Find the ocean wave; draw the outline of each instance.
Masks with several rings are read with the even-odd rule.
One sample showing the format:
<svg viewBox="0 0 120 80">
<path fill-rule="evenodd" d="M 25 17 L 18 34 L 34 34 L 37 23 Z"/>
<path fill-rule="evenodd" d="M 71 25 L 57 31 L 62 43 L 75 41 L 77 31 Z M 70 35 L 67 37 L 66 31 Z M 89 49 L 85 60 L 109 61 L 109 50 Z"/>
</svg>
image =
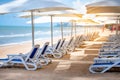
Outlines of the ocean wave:
<svg viewBox="0 0 120 80">
<path fill-rule="evenodd" d="M 17 41 L 13 42 L 9 42 L 4 44 L 0 44 L 0 46 L 6 46 L 11 45 L 22 44 L 33 41 L 30 39 L 30 40 Z M 45 37 L 47 38 L 38 38 L 34 40 L 36 43 L 36 41 L 45 40 L 50 40 L 50 37 Z M 56 37 L 54 38 L 59 38 L 57 37 Z"/>
<path fill-rule="evenodd" d="M 51 31 L 39 31 L 35 32 L 35 35 L 40 35 L 41 34 L 45 35 L 46 33 L 46 35 L 51 33 Z"/>
<path fill-rule="evenodd" d="M 8 37 L 6 38 L 15 37 L 21 37 L 30 36 L 31 34 L 32 33 L 28 33 L 26 34 L 17 34 L 5 35 L 0 35 L 0 38 Z"/>
<path fill-rule="evenodd" d="M 23 44 L 29 42 L 31 42 L 31 40 L 26 41 L 16 42 L 7 43 L 3 44 L 0 44 L 0 46 L 5 46 L 18 44 Z"/>
<path fill-rule="evenodd" d="M 0 38 L 7 38 L 20 37 L 27 37 L 28 35 L 28 37 L 32 35 L 32 33 L 19 34 L 13 34 L 13 33 L 9 35 L 0 35 Z M 51 33 L 51 31 L 35 31 L 35 33 L 33 34 L 38 35 L 50 35 Z M 60 31 L 59 30 L 55 30 L 54 33 L 59 33 Z"/>
</svg>

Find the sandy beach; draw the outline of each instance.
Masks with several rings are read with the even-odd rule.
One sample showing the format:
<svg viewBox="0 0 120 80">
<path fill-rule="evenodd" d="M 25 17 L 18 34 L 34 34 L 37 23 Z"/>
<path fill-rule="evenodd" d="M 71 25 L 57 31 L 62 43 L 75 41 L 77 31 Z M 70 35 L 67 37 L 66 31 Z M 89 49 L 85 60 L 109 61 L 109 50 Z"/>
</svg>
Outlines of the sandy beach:
<svg viewBox="0 0 120 80">
<path fill-rule="evenodd" d="M 120 62 L 119 49 L 120 19 L 120 0 L 101 0 L 103 1 L 97 0 L 1 0 L 0 3 L 0 80 L 120 80 Z M 54 46 L 58 41 L 58 45 L 56 45 L 55 50 L 50 49 L 50 51 L 45 51 L 50 47 L 54 47 Z M 21 55 L 31 52 L 31 54 Z M 65 46 L 63 42 L 65 37 Z M 46 44 L 43 49 L 44 42 Z M 107 41 L 109 43 L 103 43 Z M 61 44 L 64 46 L 61 48 Z M 58 50 L 59 46 L 61 49 Z M 108 53 L 110 54 L 108 57 Z M 39 47 L 40 44 L 40 49 Z M 48 46 L 49 43 L 49 47 Z"/>
<path fill-rule="evenodd" d="M 3 55 L 0 55 L 0 57 L 6 57 L 6 54 L 12 54 L 25 53 L 29 52 L 32 48 L 32 40 L 31 42 L 27 42 L 23 43 L 10 45 L 4 46 L 0 46 L 0 53 Z M 36 43 L 34 44 L 39 44 L 40 46 L 41 48 L 45 42 L 50 42 L 50 40 L 39 40 L 41 41 L 38 40 L 34 42 Z M 57 42 L 58 38 L 55 38 L 54 40 L 54 44 Z M 50 45 L 51 45 L 51 44 L 50 43 Z"/>
<path fill-rule="evenodd" d="M 46 66 L 44 66 L 40 69 L 38 69 L 35 71 L 28 71 L 23 67 L 15 66 L 17 67 L 6 67 L 0 68 L 0 80 L 120 80 L 119 78 L 120 74 L 117 72 L 107 72 L 103 74 L 97 73 L 99 74 L 94 74 L 90 73 L 88 69 L 89 67 L 93 62 L 94 57 L 97 57 L 98 53 L 99 50 L 102 44 L 102 42 L 104 42 L 106 41 L 108 36 L 100 36 L 97 40 L 90 43 L 92 44 L 90 44 L 86 42 L 86 44 L 82 46 L 84 47 L 78 48 L 74 51 L 76 52 L 72 52 L 64 56 L 63 58 L 59 59 L 52 58 L 53 62 L 50 64 Z M 1 53 L 0 57 L 6 57 L 7 54 L 14 53 L 21 53 L 29 51 L 31 48 L 31 44 L 29 43 L 24 43 L 26 44 L 15 45 L 0 47 L 0 53 Z M 106 34 L 108 34 L 107 32 Z"/>
</svg>

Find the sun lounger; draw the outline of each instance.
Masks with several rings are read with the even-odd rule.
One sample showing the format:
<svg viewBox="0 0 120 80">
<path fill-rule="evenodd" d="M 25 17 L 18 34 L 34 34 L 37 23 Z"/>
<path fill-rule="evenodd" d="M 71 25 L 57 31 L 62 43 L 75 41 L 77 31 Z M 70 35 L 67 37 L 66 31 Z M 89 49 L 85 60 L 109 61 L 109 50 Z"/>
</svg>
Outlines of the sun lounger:
<svg viewBox="0 0 120 80">
<path fill-rule="evenodd" d="M 64 48 L 66 44 L 65 41 L 66 39 L 64 37 L 63 41 L 62 39 L 58 49 L 56 49 L 64 55 L 68 53 L 67 52 Z"/>
<path fill-rule="evenodd" d="M 99 53 L 99 56 L 97 56 L 102 58 L 105 57 L 107 58 L 112 57 L 120 57 L 120 52 L 114 51 L 110 52 L 103 52 Z"/>
<path fill-rule="evenodd" d="M 35 70 L 39 67 L 41 67 L 41 66 L 39 63 L 38 65 L 35 59 L 37 56 L 37 54 L 39 50 L 39 45 L 35 45 L 31 51 L 32 52 L 28 53 L 29 54 L 25 57 L 24 57 L 20 55 L 14 55 L 14 56 L 3 59 L 0 59 L 0 62 L 2 62 L 2 64 L 0 64 L 0 67 L 7 66 L 14 66 L 16 64 L 23 64 L 27 70 Z"/>
<path fill-rule="evenodd" d="M 120 57 L 120 49 L 111 49 L 113 50 L 109 49 L 107 50 L 100 50 L 99 55 L 97 56 L 102 57 Z"/>
<path fill-rule="evenodd" d="M 65 46 L 67 50 L 67 52 L 72 52 L 76 49 L 74 48 L 80 47 L 83 43 L 83 36 L 81 35 L 75 38 L 73 36 L 68 42 L 66 46 Z"/>
<path fill-rule="evenodd" d="M 62 52 L 59 51 L 60 46 L 61 42 L 61 40 L 60 38 L 54 48 L 50 47 L 48 49 L 46 52 L 46 55 L 51 55 L 56 58 L 61 58 L 63 56 Z"/>
<path fill-rule="evenodd" d="M 40 48 L 38 54 L 37 52 L 37 56 L 36 60 L 42 65 L 46 65 L 52 62 L 52 60 L 45 55 L 45 53 L 49 45 L 49 42 L 47 42 L 42 46 L 44 47 Z M 20 53 L 21 54 L 11 54 L 7 55 L 9 59 L 10 58 L 18 55 L 21 55 L 24 59 L 28 54 L 29 53 L 24 54 Z"/>
<path fill-rule="evenodd" d="M 95 32 L 88 33 L 90 34 L 90 41 L 98 40 L 96 39 L 101 36 L 99 36 L 99 31 L 95 31 Z"/>
<path fill-rule="evenodd" d="M 111 48 L 109 47 L 113 48 L 112 47 L 115 48 L 119 47 L 120 45 L 120 43 L 107 43 L 109 44 L 104 44 L 103 43 L 102 48 Z"/>
<path fill-rule="evenodd" d="M 71 37 L 71 38 L 68 42 L 66 46 L 67 53 L 68 52 L 73 52 L 75 48 L 74 41 L 75 43 L 74 37 Z"/>
<path fill-rule="evenodd" d="M 52 47 L 50 46 L 49 45 L 49 49 L 53 51 L 58 49 L 59 46 L 61 42 L 61 39 L 59 39 L 57 43 L 58 44 L 54 44 L 56 45 Z"/>
<path fill-rule="evenodd" d="M 89 68 L 89 71 L 92 73 L 104 73 L 114 67 L 120 67 L 120 58 L 96 58 L 95 57 L 94 62 Z"/>
<path fill-rule="evenodd" d="M 100 48 L 100 52 L 107 52 L 116 51 L 120 51 L 120 45 L 118 44 L 114 45 L 108 46 L 103 46 Z"/>
<path fill-rule="evenodd" d="M 46 42 L 41 49 L 40 49 L 38 54 L 37 55 L 37 59 L 36 57 L 37 62 L 41 64 L 42 65 L 47 65 L 52 62 L 52 58 L 51 60 L 46 54 L 46 50 L 48 49 L 49 43 L 50 42 Z"/>
<path fill-rule="evenodd" d="M 75 47 L 79 48 L 83 43 L 83 39 L 81 34 L 80 36 L 76 37 L 75 44 L 74 43 Z"/>
<path fill-rule="evenodd" d="M 69 51 L 74 51 L 74 47 L 75 49 L 74 44 L 74 37 L 71 37 L 68 42 L 67 40 L 61 49 L 66 53 L 69 53 Z"/>
<path fill-rule="evenodd" d="M 116 35 L 111 35 L 108 39 L 109 43 L 110 42 L 116 41 L 120 39 L 120 36 Z"/>
<path fill-rule="evenodd" d="M 89 41 L 89 38 L 87 34 L 83 35 L 82 36 L 84 41 Z"/>
</svg>

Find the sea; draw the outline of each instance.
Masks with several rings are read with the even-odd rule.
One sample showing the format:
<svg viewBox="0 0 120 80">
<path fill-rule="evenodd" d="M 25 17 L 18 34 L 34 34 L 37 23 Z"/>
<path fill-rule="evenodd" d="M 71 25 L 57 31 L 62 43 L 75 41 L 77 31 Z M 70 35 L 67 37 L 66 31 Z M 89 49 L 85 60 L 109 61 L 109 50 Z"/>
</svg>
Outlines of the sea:
<svg viewBox="0 0 120 80">
<path fill-rule="evenodd" d="M 32 39 L 32 30 L 31 26 L 0 26 L 0 46 L 12 45 L 13 44 L 18 44 L 31 41 Z M 50 41 L 51 35 L 51 30 L 50 26 L 45 25 L 41 26 L 43 25 L 39 26 L 35 26 L 34 31 L 35 40 L 40 40 L 49 39 Z M 57 37 L 61 38 L 61 30 L 60 26 L 54 26 L 53 29 L 53 35 L 54 39 L 55 37 L 59 38 Z M 64 26 L 63 29 L 63 33 L 64 37 L 72 35 L 71 34 L 71 27 L 69 26 Z M 84 32 L 83 28 L 79 27 L 76 32 L 78 33 L 82 33 Z M 74 35 L 74 30 L 73 33 Z"/>
</svg>

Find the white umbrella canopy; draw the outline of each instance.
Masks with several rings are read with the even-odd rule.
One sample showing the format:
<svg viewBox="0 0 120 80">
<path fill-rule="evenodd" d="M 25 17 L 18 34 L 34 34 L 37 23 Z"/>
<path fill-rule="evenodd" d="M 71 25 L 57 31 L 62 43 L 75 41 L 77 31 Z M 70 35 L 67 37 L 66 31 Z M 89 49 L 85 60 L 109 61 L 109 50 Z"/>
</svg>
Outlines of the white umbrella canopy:
<svg viewBox="0 0 120 80">
<path fill-rule="evenodd" d="M 115 14 L 115 15 L 120 13 L 120 0 L 105 0 L 101 1 L 94 3 L 86 5 L 87 9 L 87 13 L 90 14 L 99 14 L 97 13 L 102 14 Z M 118 35 L 118 29 L 116 29 L 116 35 Z M 118 19 L 117 23 L 119 23 L 120 22 Z"/>
<path fill-rule="evenodd" d="M 80 19 L 76 21 L 82 25 L 83 24 L 84 25 L 88 25 L 86 24 L 90 25 L 95 24 L 99 24 L 99 23 L 91 19 Z"/>
<path fill-rule="evenodd" d="M 93 3 L 86 5 L 87 9 L 87 13 L 90 14 L 103 13 L 120 13 L 120 0 L 104 0 L 102 1 L 98 1 L 100 2 Z"/>
<path fill-rule="evenodd" d="M 14 1 L 7 3 L 6 3 L 2 5 L 0 5 L 0 14 L 8 13 L 15 12 L 22 12 L 20 11 L 25 12 L 36 11 L 41 12 L 54 11 L 58 10 L 56 11 L 60 10 L 64 10 L 73 9 L 71 8 L 70 8 L 61 3 L 57 2 L 53 0 L 52 1 L 50 0 L 14 0 Z"/>
<path fill-rule="evenodd" d="M 34 19 L 33 21 L 34 17 L 34 13 L 32 12 L 44 12 L 53 11 L 66 10 L 70 10 L 73 8 L 70 8 L 61 3 L 57 2 L 53 0 L 52 1 L 50 0 L 16 0 L 14 1 L 0 5 L 0 14 L 3 14 L 17 12 L 31 12 L 31 18 L 32 32 L 32 46 L 34 46 Z"/>
<path fill-rule="evenodd" d="M 120 13 L 97 13 L 95 19 L 105 23 L 105 24 L 108 23 L 115 23 L 116 25 L 116 20 L 117 22 L 120 18 L 120 15 L 119 17 Z"/>
<path fill-rule="evenodd" d="M 43 12 L 42 13 L 36 12 L 33 14 L 36 16 L 51 16 L 51 15 L 59 17 L 82 17 L 82 14 L 81 14 L 74 10 L 63 10 L 65 11 L 61 10 L 63 11 L 57 11 Z M 25 13 L 21 13 L 19 16 L 23 18 L 29 18 L 31 16 L 30 12 L 23 12 Z"/>
<path fill-rule="evenodd" d="M 95 16 L 98 17 L 116 17 L 120 16 L 120 13 L 96 13 Z"/>
<path fill-rule="evenodd" d="M 69 22 L 71 20 L 79 20 L 81 18 L 77 17 L 58 17 L 54 16 L 53 21 L 56 22 Z M 50 16 L 44 16 L 42 17 L 36 18 L 34 21 L 34 23 L 44 23 L 51 22 Z M 30 22 L 32 21 L 27 21 L 28 24 L 32 23 Z"/>
</svg>

